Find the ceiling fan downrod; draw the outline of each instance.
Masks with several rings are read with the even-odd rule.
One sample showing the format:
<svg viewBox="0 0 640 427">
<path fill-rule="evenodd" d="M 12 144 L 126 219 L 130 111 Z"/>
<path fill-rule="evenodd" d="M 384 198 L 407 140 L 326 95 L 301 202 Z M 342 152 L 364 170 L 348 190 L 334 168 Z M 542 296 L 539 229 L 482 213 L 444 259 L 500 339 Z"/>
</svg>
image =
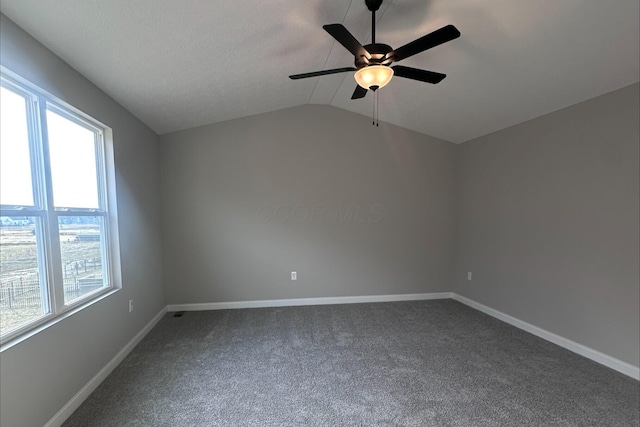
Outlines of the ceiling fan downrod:
<svg viewBox="0 0 640 427">
<path fill-rule="evenodd" d="M 379 8 L 382 3 L 382 0 L 365 0 L 365 3 L 367 7 L 372 13 L 372 44 L 376 44 L 375 33 L 375 27 L 376 23 L 375 14 L 376 12 Z"/>
</svg>

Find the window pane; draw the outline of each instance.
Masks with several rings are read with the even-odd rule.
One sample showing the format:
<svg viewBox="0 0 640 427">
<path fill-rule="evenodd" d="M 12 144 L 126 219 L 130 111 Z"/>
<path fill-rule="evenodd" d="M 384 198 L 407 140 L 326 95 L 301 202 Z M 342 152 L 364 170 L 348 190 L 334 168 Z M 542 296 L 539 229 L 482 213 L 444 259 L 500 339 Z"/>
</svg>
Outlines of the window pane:
<svg viewBox="0 0 640 427">
<path fill-rule="evenodd" d="M 49 151 L 51 168 L 54 206 L 58 208 L 99 208 L 98 195 L 98 184 L 96 166 L 96 145 L 94 132 L 66 118 L 51 110 L 47 110 L 47 125 L 49 141 Z"/>
<path fill-rule="evenodd" d="M 3 87 L 0 90 L 0 204 L 5 205 L 34 206 L 32 185 L 26 102 L 24 97 Z"/>
<path fill-rule="evenodd" d="M 49 312 L 45 281 L 39 272 L 36 218 L 32 217 L 13 217 L 1 216 L 0 221 L 0 327 L 2 335 L 18 327 L 25 325 Z"/>
<path fill-rule="evenodd" d="M 64 293 L 65 305 L 70 302 L 107 285 L 104 272 L 106 265 L 102 242 L 104 234 L 103 218 L 98 216 L 59 216 L 59 233 L 62 261 L 62 269 L 64 281 Z"/>
</svg>

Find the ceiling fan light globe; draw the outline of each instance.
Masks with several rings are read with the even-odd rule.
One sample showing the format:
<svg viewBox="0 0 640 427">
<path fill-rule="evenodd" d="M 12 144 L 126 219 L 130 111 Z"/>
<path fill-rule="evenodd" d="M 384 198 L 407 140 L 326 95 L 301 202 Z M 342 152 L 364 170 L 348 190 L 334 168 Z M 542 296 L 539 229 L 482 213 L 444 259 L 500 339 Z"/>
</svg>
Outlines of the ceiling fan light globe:
<svg viewBox="0 0 640 427">
<path fill-rule="evenodd" d="M 357 70 L 354 75 L 356 82 L 362 87 L 369 90 L 372 86 L 376 86 L 379 88 L 386 86 L 391 80 L 395 72 L 390 67 L 383 65 L 370 65 Z"/>
</svg>

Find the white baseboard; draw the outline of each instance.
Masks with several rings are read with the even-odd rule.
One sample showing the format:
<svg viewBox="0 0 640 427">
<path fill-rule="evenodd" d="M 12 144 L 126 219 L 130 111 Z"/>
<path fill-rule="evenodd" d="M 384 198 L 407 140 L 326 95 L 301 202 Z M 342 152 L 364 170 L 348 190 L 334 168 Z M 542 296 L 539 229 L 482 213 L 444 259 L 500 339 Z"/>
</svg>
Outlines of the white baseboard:
<svg viewBox="0 0 640 427">
<path fill-rule="evenodd" d="M 457 301 L 532 334 L 594 361 L 635 379 L 640 381 L 640 368 L 568 339 L 523 321 L 458 294 L 452 292 L 452 298 Z"/>
<path fill-rule="evenodd" d="M 172 304 L 167 307 L 169 312 L 182 311 L 194 311 L 213 310 L 232 309 L 255 308 L 318 305 L 344 304 L 400 301 L 421 300 L 446 299 L 452 298 L 452 293 L 448 292 L 442 292 L 440 293 L 427 293 L 382 295 L 331 297 L 307 298 L 291 299 L 257 300 L 207 303 L 183 304 Z"/>
<path fill-rule="evenodd" d="M 122 361 L 131 351 L 162 318 L 167 311 L 166 306 L 139 332 L 80 390 L 43 426 L 46 427 L 60 427 L 71 415 L 107 377 Z"/>
</svg>

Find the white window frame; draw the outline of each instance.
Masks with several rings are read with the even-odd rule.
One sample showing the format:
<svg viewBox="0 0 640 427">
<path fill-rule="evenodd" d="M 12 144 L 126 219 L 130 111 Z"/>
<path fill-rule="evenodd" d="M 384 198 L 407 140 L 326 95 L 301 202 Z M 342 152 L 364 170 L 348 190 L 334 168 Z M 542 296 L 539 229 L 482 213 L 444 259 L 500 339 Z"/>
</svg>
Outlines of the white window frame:
<svg viewBox="0 0 640 427">
<path fill-rule="evenodd" d="M 0 215 L 13 217 L 28 216 L 36 218 L 36 237 L 38 248 L 38 264 L 43 304 L 47 313 L 5 334 L 0 337 L 0 351 L 44 329 L 62 319 L 118 291 L 122 286 L 121 281 L 120 258 L 112 130 L 107 126 L 0 65 L 0 78 L 2 86 L 25 97 L 27 101 L 27 118 L 34 206 L 0 206 Z M 55 209 L 53 202 L 53 194 L 49 156 L 46 116 L 47 109 L 93 132 L 96 138 L 96 169 L 98 184 L 98 209 Z M 91 216 L 102 217 L 100 232 L 101 249 L 104 256 L 102 272 L 105 285 L 65 304 L 64 297 L 64 284 L 59 236 L 59 217 Z"/>
</svg>

